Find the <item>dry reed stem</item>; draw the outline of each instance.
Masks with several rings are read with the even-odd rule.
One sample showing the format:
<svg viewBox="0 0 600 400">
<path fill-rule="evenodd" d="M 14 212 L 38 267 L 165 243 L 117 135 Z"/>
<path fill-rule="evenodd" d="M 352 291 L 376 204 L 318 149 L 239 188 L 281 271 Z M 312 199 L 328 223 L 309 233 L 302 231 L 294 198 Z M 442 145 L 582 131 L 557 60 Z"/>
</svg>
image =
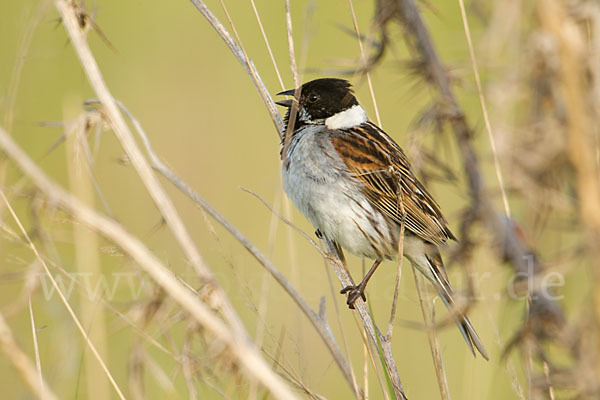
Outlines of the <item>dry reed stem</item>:
<svg viewBox="0 0 600 400">
<path fill-rule="evenodd" d="M 84 156 L 84 143 L 87 144 L 85 136 L 87 118 L 85 116 L 65 125 L 65 133 L 67 148 L 66 154 L 70 189 L 72 193 L 84 203 L 93 208 L 94 204 L 94 193 L 92 185 L 91 176 L 87 176 L 89 159 Z M 91 277 L 99 277 L 102 272 L 100 262 L 98 250 L 98 238 L 96 233 L 79 224 L 73 224 L 73 242 L 75 246 L 75 259 L 77 271 L 83 274 L 87 274 Z M 98 302 L 89 299 L 87 293 L 81 292 L 79 298 L 79 305 L 82 324 L 87 327 L 89 337 L 94 344 L 102 359 L 107 359 L 108 351 L 106 329 L 106 320 L 103 312 L 96 312 Z M 103 377 L 101 371 L 92 354 L 84 352 L 84 366 L 87 395 L 90 400 L 102 400 L 110 397 L 110 391 L 107 380 Z M 65 107 L 65 114 L 73 112 L 73 105 Z"/>
<path fill-rule="evenodd" d="M 318 253 L 326 259 L 327 255 L 312 238 L 296 225 L 294 223 L 278 212 L 265 200 L 259 195 L 253 191 L 249 189 L 241 187 L 241 190 L 245 191 L 256 198 L 268 209 L 269 209 L 274 216 L 283 222 L 293 230 L 302 236 L 305 240 L 309 242 Z"/>
<path fill-rule="evenodd" d="M 292 29 L 291 10 L 289 0 L 285 0 L 286 26 L 288 48 L 290 67 L 293 79 L 295 91 L 293 96 L 294 100 L 301 98 L 301 88 L 296 64 Z M 298 111 L 298 101 L 293 101 L 291 106 L 289 109 L 289 116 L 283 139 L 283 143 L 281 153 L 282 164 L 286 169 L 288 161 L 288 154 L 292 139 L 292 131 L 295 124 Z"/>
<path fill-rule="evenodd" d="M 447 380 L 440 351 L 433 318 L 430 318 L 428 311 L 430 310 L 433 316 L 434 315 L 435 305 L 431 301 L 424 284 L 423 278 L 413 265 L 412 270 L 419 299 L 420 309 L 421 307 L 424 322 L 427 333 L 429 345 L 434 363 L 438 384 L 440 391 L 440 395 L 443 400 L 450 400 Z M 451 310 L 452 314 L 455 311 Z"/>
<path fill-rule="evenodd" d="M 180 217 L 171 200 L 166 194 L 141 151 L 138 147 L 128 126 L 120 113 L 115 100 L 109 91 L 104 81 L 96 61 L 86 41 L 85 36 L 79 25 L 77 11 L 72 3 L 66 0 L 57 0 L 55 3 L 72 44 L 79 58 L 90 84 L 103 105 L 109 123 L 128 156 L 162 216 L 180 245 L 196 272 L 212 290 L 210 290 L 211 304 L 218 304 L 222 313 L 232 328 L 241 334 L 245 334 L 245 329 L 227 297 L 214 278 L 212 272 L 203 260 Z"/>
<path fill-rule="evenodd" d="M 366 398 L 369 398 L 369 387 L 368 370 L 369 372 L 367 358 L 368 360 L 369 354 L 368 343 L 363 341 L 363 383 L 366 396 Z"/>
<path fill-rule="evenodd" d="M 0 314 L 0 348 L 16 369 L 23 380 L 29 386 L 36 397 L 41 400 L 56 400 L 58 398 L 38 374 L 34 365 L 25 353 L 21 350 L 2 314 Z"/>
<path fill-rule="evenodd" d="M 0 191 L 0 194 L 9 212 L 18 226 L 29 247 L 32 251 L 42 266 L 47 276 L 51 282 L 72 319 L 83 337 L 87 345 L 97 360 L 103 371 L 121 400 L 126 400 L 123 394 L 103 359 L 92 342 L 89 336 L 76 315 L 69 303 L 60 289 L 56 281 L 52 275 L 45 261 L 41 256 L 21 222 L 10 204 L 3 191 Z M 14 143 L 2 128 L 0 128 L 0 136 L 6 136 L 2 139 L 6 139 L 16 147 Z M 6 152 L 8 153 L 7 149 L 3 147 Z"/>
<path fill-rule="evenodd" d="M 0 127 L 0 147 L 50 200 L 54 202 L 76 218 L 119 246 L 159 285 L 200 324 L 218 340 L 224 343 L 236 358 L 247 374 L 260 381 L 276 398 L 287 399 L 297 398 L 282 381 L 280 377 L 271 370 L 247 336 L 231 329 L 200 300 L 197 295 L 184 286 L 139 239 L 128 233 L 122 226 L 91 209 L 50 180 L 34 162 L 21 150 L 4 130 Z"/>
<path fill-rule="evenodd" d="M 291 12 L 290 0 L 285 0 L 285 8 L 286 26 L 288 47 L 290 67 L 295 88 L 299 88 L 300 84 L 299 76 L 297 67 L 294 47 L 292 23 Z M 299 95 L 294 97 L 299 98 Z"/>
<path fill-rule="evenodd" d="M 353 313 L 353 317 L 362 340 L 366 357 L 365 358 L 363 369 L 368 372 L 368 365 L 369 360 L 376 374 L 380 388 L 386 400 L 390 400 L 390 395 L 386 389 L 386 386 L 383 374 L 381 369 L 382 369 L 381 363 L 378 363 L 370 346 L 370 342 L 367 337 L 366 332 L 364 326 L 360 323 L 360 319 L 358 318 L 356 313 Z"/>
</svg>

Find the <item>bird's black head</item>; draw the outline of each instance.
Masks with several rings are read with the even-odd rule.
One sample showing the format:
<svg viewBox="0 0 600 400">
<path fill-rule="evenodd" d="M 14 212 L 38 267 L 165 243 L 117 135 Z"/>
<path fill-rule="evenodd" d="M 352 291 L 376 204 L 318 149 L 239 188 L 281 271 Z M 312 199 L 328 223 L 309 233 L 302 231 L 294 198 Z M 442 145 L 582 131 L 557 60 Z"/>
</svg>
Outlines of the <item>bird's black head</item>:
<svg viewBox="0 0 600 400">
<path fill-rule="evenodd" d="M 321 78 L 302 84 L 300 92 L 300 97 L 298 101 L 299 110 L 297 119 L 301 123 L 307 123 L 321 121 L 359 104 L 354 96 L 351 84 L 347 80 L 332 78 Z M 276 102 L 276 104 L 290 108 L 294 100 L 285 100 Z M 295 89 L 291 89 L 277 94 L 294 96 Z M 286 123 L 289 116 L 289 110 L 286 116 Z"/>
</svg>

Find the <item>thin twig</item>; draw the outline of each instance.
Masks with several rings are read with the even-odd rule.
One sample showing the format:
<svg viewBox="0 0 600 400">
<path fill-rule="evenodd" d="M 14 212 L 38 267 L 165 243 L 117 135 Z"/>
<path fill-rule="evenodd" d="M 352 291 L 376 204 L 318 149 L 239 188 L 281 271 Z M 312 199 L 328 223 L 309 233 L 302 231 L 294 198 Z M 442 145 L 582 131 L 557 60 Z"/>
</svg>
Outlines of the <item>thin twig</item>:
<svg viewBox="0 0 600 400">
<path fill-rule="evenodd" d="M 299 88 L 300 83 L 296 61 L 294 46 L 293 37 L 290 0 L 285 0 L 285 5 L 286 25 L 288 45 L 290 68 L 295 88 Z"/>
<path fill-rule="evenodd" d="M 29 50 L 38 26 L 45 16 L 47 10 L 51 4 L 51 0 L 43 0 L 36 9 L 30 22 L 26 23 L 22 40 L 18 48 L 17 54 L 13 68 L 11 77 L 4 101 L 6 108 L 4 119 L 4 124 L 6 129 L 11 130 L 14 118 L 14 110 L 22 73 L 25 62 L 30 59 L 27 55 Z"/>
<path fill-rule="evenodd" d="M 205 4 L 202 0 L 190 0 L 198 10 L 206 19 L 224 41 L 239 62 L 249 75 L 266 107 L 269 114 L 277 130 L 279 137 L 283 137 L 284 129 L 284 125 L 278 110 L 272 98 L 261 79 L 253 63 L 245 57 L 244 53 L 240 47 L 221 23 Z"/>
<path fill-rule="evenodd" d="M 40 385 L 43 389 L 44 383 L 42 372 L 37 335 L 37 330 L 34 317 L 32 305 L 31 300 L 31 296 L 28 296 L 28 302 L 30 318 L 31 325 L 32 331 L 32 336 L 34 348 L 35 360 L 36 364 L 36 368 L 38 372 Z"/>
<path fill-rule="evenodd" d="M 274 215 L 291 228 L 295 231 L 301 235 L 325 258 L 327 258 L 327 255 L 315 241 L 307 234 L 296 225 L 292 222 L 279 213 L 272 207 L 259 195 L 253 191 L 242 187 L 241 189 L 246 192 L 250 194 L 256 198 L 271 211 Z"/>
<path fill-rule="evenodd" d="M 365 332 L 365 327 L 360 323 L 360 319 L 358 318 L 356 313 L 354 313 L 353 316 L 355 322 L 366 350 L 366 354 L 367 356 L 365 362 L 364 370 L 368 372 L 368 362 L 369 360 L 376 374 L 378 382 L 384 396 L 385 400 L 390 400 L 390 394 L 386 389 L 388 388 L 385 384 L 381 363 L 376 362 L 373 350 L 369 344 L 369 340 Z"/>
<path fill-rule="evenodd" d="M 358 42 L 361 55 L 361 65 L 358 71 L 363 71 L 365 66 L 369 63 L 365 53 L 363 45 L 362 40 L 357 21 L 353 3 L 353 0 L 348 0 L 349 7 L 351 12 L 353 22 L 353 26 L 355 31 Z M 371 75 L 369 70 L 367 68 L 366 73 L 367 81 L 378 125 L 378 126 L 382 127 L 382 124 L 371 79 Z"/>
<path fill-rule="evenodd" d="M 397 203 L 402 217 L 401 220 L 399 233 L 397 269 L 394 290 L 394 294 L 388 324 L 388 326 L 385 337 L 385 341 L 391 343 L 392 335 L 396 312 L 397 304 L 399 293 L 399 288 L 402 271 L 404 248 L 405 224 L 406 213 L 403 204 L 403 195 L 401 191 L 397 195 Z"/>
<path fill-rule="evenodd" d="M 17 343 L 11 331 L 2 314 L 0 314 L 0 349 L 15 367 L 24 381 L 29 386 L 36 397 L 41 400 L 55 400 L 59 398 L 51 391 L 47 383 L 40 381 L 34 365 Z"/>
<path fill-rule="evenodd" d="M 426 326 L 429 344 L 433 359 L 438 383 L 440 391 L 440 395 L 443 400 L 450 400 L 447 380 L 443 365 L 443 361 L 440 353 L 439 346 L 435 329 L 432 325 L 433 320 L 429 315 L 428 310 L 431 304 L 431 312 L 433 317 L 435 305 L 431 303 L 427 292 L 424 287 L 423 278 L 413 265 L 412 269 L 420 305 L 422 311 L 423 319 Z"/>
<path fill-rule="evenodd" d="M 274 56 L 268 39 L 263 27 L 262 21 L 259 14 L 255 4 L 255 0 L 250 0 L 255 15 L 264 40 L 272 63 L 282 90 L 286 90 L 285 89 L 283 82 L 277 63 Z"/>
<path fill-rule="evenodd" d="M 510 208 L 501 170 L 499 158 L 496 146 L 496 141 L 492 131 L 484 96 L 479 75 L 476 56 L 474 50 L 471 37 L 469 25 L 464 4 L 464 0 L 458 0 L 466 39 L 468 46 L 475 80 L 479 96 L 480 105 L 481 107 L 485 125 L 492 151 L 496 175 L 499 184 L 506 215 L 509 219 L 511 215 Z"/>
</svg>

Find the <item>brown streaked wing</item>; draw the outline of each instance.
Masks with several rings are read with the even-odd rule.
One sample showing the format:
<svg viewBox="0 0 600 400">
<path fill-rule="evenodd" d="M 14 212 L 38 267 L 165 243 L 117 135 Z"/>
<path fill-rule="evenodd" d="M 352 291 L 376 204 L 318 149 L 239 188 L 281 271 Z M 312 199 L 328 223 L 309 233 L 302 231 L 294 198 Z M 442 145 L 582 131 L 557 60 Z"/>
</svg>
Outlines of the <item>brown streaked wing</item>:
<svg viewBox="0 0 600 400">
<path fill-rule="evenodd" d="M 403 151 L 388 135 L 371 122 L 368 122 L 352 128 L 334 131 L 332 135 L 332 144 L 350 171 L 364 186 L 363 192 L 372 204 L 385 215 L 398 223 L 401 223 L 401 212 L 399 196 L 403 204 L 406 215 L 405 224 L 407 229 L 425 240 L 438 245 L 455 238 L 449 229 L 438 205 L 415 176 Z"/>
</svg>

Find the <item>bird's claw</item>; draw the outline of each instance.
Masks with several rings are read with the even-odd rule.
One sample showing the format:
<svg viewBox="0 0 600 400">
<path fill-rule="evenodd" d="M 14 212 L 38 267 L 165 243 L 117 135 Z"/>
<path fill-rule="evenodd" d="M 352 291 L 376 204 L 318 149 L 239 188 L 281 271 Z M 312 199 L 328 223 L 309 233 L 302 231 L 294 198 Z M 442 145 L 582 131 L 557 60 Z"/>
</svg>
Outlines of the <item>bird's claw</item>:
<svg viewBox="0 0 600 400">
<path fill-rule="evenodd" d="M 364 301 L 366 301 L 366 297 L 364 293 L 364 288 L 360 285 L 355 286 L 349 285 L 344 288 L 339 292 L 342 294 L 348 294 L 346 303 L 350 309 L 355 309 L 354 304 L 356 300 L 360 297 Z"/>
</svg>

